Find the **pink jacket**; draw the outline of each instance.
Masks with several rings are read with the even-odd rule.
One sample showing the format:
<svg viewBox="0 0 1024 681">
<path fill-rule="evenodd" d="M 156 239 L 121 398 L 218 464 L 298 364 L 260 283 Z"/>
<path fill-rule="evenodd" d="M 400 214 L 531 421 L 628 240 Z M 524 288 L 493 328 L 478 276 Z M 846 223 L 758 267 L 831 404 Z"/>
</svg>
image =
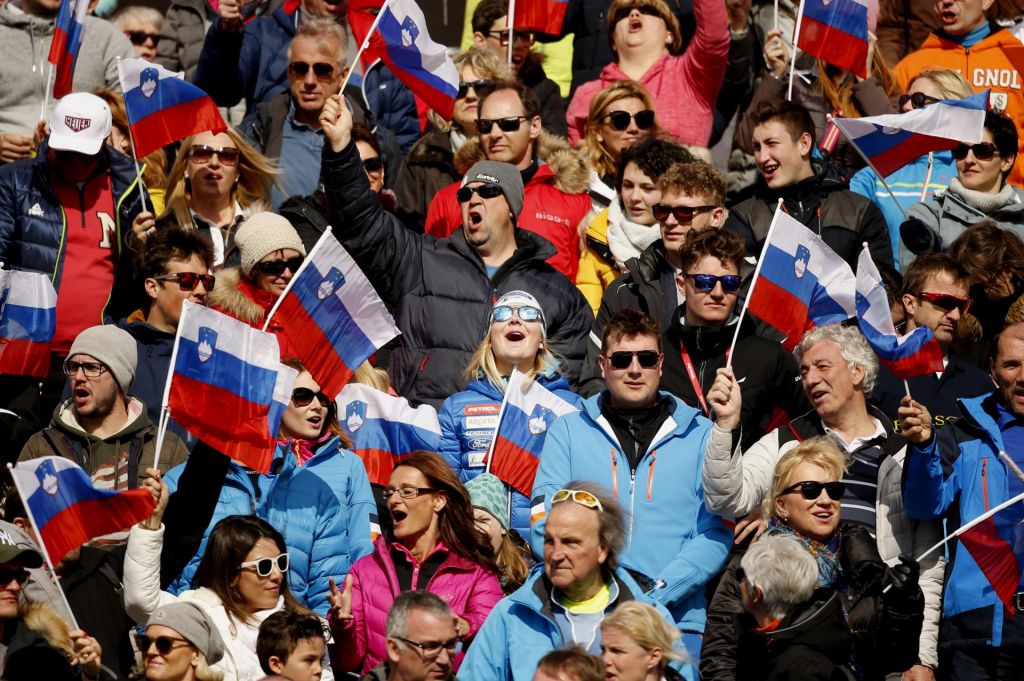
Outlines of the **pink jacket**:
<svg viewBox="0 0 1024 681">
<path fill-rule="evenodd" d="M 361 677 L 386 659 L 386 617 L 394 598 L 400 593 L 397 576 L 387 542 L 379 536 L 374 543 L 374 553 L 357 560 L 349 574 L 353 577 L 352 608 L 353 619 L 340 626 L 333 625 L 337 648 L 335 658 L 344 670 L 358 669 Z M 434 552 L 446 552 L 447 556 L 424 588 L 417 583 L 418 568 L 413 574 L 413 587 L 431 591 L 445 600 L 457 616 L 466 620 L 470 627 L 467 642 L 475 635 L 494 606 L 504 595 L 497 577 L 479 565 L 450 551 L 440 542 Z"/>
<path fill-rule="evenodd" d="M 678 56 L 665 55 L 647 70 L 638 81 L 652 94 L 658 123 L 682 143 L 702 147 L 708 146 L 712 127 L 714 106 L 723 81 L 730 45 L 725 3 L 720 0 L 693 0 L 696 23 L 696 33 L 684 53 Z M 586 134 L 588 112 L 591 100 L 598 92 L 620 80 L 631 80 L 613 61 L 603 68 L 599 79 L 582 84 L 577 89 L 567 110 L 569 140 L 575 146 Z"/>
</svg>

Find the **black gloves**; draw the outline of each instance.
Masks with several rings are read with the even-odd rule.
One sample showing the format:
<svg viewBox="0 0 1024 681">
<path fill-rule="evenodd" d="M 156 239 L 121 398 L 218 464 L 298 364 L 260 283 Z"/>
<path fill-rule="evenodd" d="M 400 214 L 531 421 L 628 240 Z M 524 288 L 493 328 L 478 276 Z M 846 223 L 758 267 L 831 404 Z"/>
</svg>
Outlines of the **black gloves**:
<svg viewBox="0 0 1024 681">
<path fill-rule="evenodd" d="M 899 593 L 909 595 L 918 590 L 918 584 L 920 569 L 918 562 L 905 555 L 900 555 L 900 563 L 887 568 L 883 582 L 886 590 L 890 589 Z"/>
</svg>

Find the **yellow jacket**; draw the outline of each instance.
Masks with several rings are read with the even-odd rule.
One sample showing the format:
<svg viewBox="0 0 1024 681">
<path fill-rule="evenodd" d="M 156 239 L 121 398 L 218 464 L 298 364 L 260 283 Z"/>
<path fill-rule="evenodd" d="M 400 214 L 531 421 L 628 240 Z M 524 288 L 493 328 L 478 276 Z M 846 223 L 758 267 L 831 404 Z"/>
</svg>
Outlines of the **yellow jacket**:
<svg viewBox="0 0 1024 681">
<path fill-rule="evenodd" d="M 611 253 L 607 245 L 608 209 L 603 209 L 590 223 L 586 232 L 586 245 L 581 256 L 575 284 L 587 299 L 596 317 L 605 289 L 621 274 L 611 260 Z"/>
</svg>

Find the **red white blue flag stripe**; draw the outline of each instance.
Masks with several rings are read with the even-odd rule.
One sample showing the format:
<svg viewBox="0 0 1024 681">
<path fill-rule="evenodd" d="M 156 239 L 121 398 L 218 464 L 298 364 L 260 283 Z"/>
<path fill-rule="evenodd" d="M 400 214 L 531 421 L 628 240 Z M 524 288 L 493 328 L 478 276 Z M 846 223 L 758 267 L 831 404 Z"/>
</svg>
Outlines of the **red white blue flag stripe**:
<svg viewBox="0 0 1024 681">
<path fill-rule="evenodd" d="M 863 78 L 867 78 L 866 65 L 868 50 L 868 0 L 803 0 L 801 7 L 802 15 L 796 42 L 800 49 L 829 63 L 850 71 Z"/>
<path fill-rule="evenodd" d="M 323 235 L 283 296 L 277 314 L 284 322 L 283 326 L 300 359 L 324 392 L 333 399 L 348 382 L 355 370 L 378 350 L 400 333 L 394 320 L 370 283 L 351 257 L 328 230 Z"/>
<path fill-rule="evenodd" d="M 50 359 L 50 347 L 56 324 L 56 293 L 50 279 L 45 274 L 21 271 L 0 270 L 0 374 L 46 377 L 49 371 Z"/>
<path fill-rule="evenodd" d="M 55 66 L 55 77 L 53 92 L 55 98 L 60 99 L 71 92 L 74 72 L 83 37 L 85 19 L 88 12 L 89 0 L 62 0 L 58 14 L 48 57 L 48 61 Z"/>
<path fill-rule="evenodd" d="M 943 370 L 943 352 L 931 330 L 923 326 L 904 336 L 897 335 L 892 319 L 887 296 L 881 281 L 881 277 L 871 257 L 869 248 L 865 245 L 858 259 L 856 303 L 859 327 L 881 362 L 898 378 L 907 379 Z"/>
<path fill-rule="evenodd" d="M 993 509 L 994 513 L 974 524 L 959 535 L 959 540 L 990 584 L 993 590 L 1003 603 L 1010 615 L 1017 614 L 1015 594 L 1024 589 L 1024 506 L 1024 493 Z"/>
<path fill-rule="evenodd" d="M 855 295 L 856 280 L 848 264 L 828 247 L 822 239 L 786 213 L 777 210 L 775 218 L 778 222 L 771 234 L 770 241 L 765 243 L 760 272 L 750 291 L 749 311 L 787 336 L 783 344 L 788 349 L 795 347 L 804 332 L 814 327 L 845 320 L 856 315 Z"/>
<path fill-rule="evenodd" d="M 71 460 L 57 456 L 47 456 L 18 463 L 11 470 L 21 496 L 49 556 L 55 565 L 70 551 L 95 538 L 126 529 L 148 517 L 155 507 L 155 500 L 148 490 L 140 489 L 117 491 L 95 489 L 86 473 Z"/>
<path fill-rule="evenodd" d="M 161 66 L 139 59 L 124 59 L 119 64 L 119 75 L 137 158 L 142 158 L 162 147 L 191 135 L 207 131 L 218 133 L 226 130 L 227 126 L 212 99 L 201 89 L 184 80 L 184 74 L 172 72 Z"/>
</svg>

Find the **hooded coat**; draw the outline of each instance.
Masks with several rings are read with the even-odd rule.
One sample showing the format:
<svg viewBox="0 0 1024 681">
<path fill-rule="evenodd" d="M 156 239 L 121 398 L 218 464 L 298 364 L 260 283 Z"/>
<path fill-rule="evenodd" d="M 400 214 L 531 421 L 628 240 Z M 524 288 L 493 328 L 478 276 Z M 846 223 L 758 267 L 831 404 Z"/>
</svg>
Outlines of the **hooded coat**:
<svg viewBox="0 0 1024 681">
<path fill-rule="evenodd" d="M 244 322 L 257 329 L 262 329 L 265 317 L 278 298 L 271 293 L 257 288 L 247 277 L 243 277 L 239 267 L 232 267 L 216 271 L 216 283 L 213 290 L 207 295 L 207 305 L 217 311 Z M 279 316 L 275 315 L 266 330 L 275 334 L 279 342 L 281 358 L 289 358 L 298 356 L 285 331 L 285 327 Z"/>
</svg>

